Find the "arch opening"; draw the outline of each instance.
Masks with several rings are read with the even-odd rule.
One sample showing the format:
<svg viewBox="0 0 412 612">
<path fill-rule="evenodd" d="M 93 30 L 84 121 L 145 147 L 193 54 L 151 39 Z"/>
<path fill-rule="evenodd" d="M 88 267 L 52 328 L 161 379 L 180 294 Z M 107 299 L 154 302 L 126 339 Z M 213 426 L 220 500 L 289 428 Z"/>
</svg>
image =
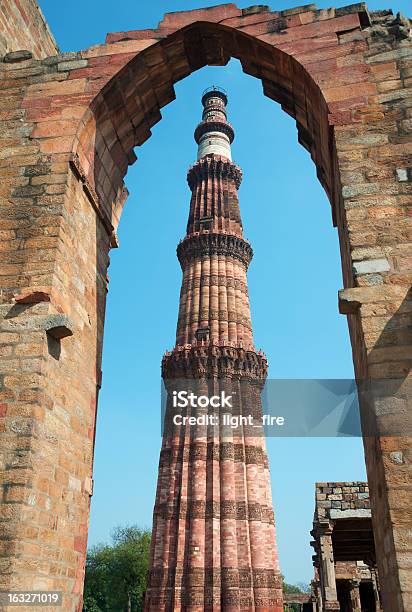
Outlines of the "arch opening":
<svg viewBox="0 0 412 612">
<path fill-rule="evenodd" d="M 91 184 L 96 192 L 106 216 L 117 227 L 126 196 L 123 181 L 128 166 L 137 160 L 133 149 L 140 146 L 150 137 L 152 128 L 161 118 L 161 108 L 175 99 L 174 84 L 204 66 L 224 66 L 232 57 L 239 60 L 245 73 L 261 80 L 264 94 L 280 104 L 283 110 L 295 119 L 300 143 L 308 150 L 315 164 L 317 176 L 330 199 L 334 225 L 341 225 L 340 204 L 340 187 L 336 170 L 336 155 L 332 129 L 328 120 L 328 106 L 320 89 L 311 75 L 294 57 L 263 41 L 230 27 L 211 22 L 196 22 L 179 30 L 137 54 L 101 89 L 89 107 L 78 134 L 76 152 Z M 345 280 L 352 286 L 348 269 Z"/>
<path fill-rule="evenodd" d="M 180 229 L 176 236 L 176 239 L 181 238 L 185 224 L 186 218 L 186 214 L 189 200 L 190 196 L 190 192 L 185 184 L 184 177 L 186 168 L 184 167 L 182 170 L 182 196 L 184 199 L 182 205 L 183 211 L 179 211 L 179 217 L 181 217 Z M 178 292 L 174 288 L 172 297 L 168 301 L 173 309 L 173 316 L 171 317 L 172 321 L 170 321 L 170 317 L 168 317 L 168 321 L 167 332 L 170 332 L 175 324 L 175 315 L 177 316 L 175 311 L 178 300 Z M 319 207 L 325 207 L 324 211 L 325 226 L 330 225 L 327 206 L 325 208 L 326 200 L 323 196 L 322 200 L 319 204 Z M 130 226 L 133 221 L 129 221 L 129 219 L 134 219 L 134 223 L 141 222 L 140 215 L 131 217 L 128 216 L 129 212 L 128 208 L 126 206 L 127 225 Z M 158 350 L 155 359 L 151 363 L 156 362 L 154 366 L 153 366 L 157 372 L 158 361 L 161 351 L 167 347 L 163 346 Z M 189 143 L 192 142 L 193 147 L 193 159 L 195 155 L 195 145 L 192 141 L 192 133 L 195 125 L 190 124 L 190 130 Z M 244 199 L 242 193 L 240 194 L 241 206 L 244 214 L 248 214 L 245 208 L 245 205 L 247 209 L 247 201 L 243 201 Z M 168 241 L 168 247 L 169 257 L 174 252 L 175 244 L 172 239 L 172 242 Z M 166 121 L 171 121 L 172 119 L 171 114 L 173 110 L 174 105 L 171 105 L 168 110 Z M 162 168 L 162 161 L 167 163 L 163 155 L 159 162 L 155 162 L 152 156 L 149 163 L 155 164 L 159 163 Z M 123 297 L 125 296 L 123 292 L 126 288 L 126 286 L 122 289 L 116 286 L 113 288 L 111 288 L 111 294 L 114 288 L 114 292 L 115 291 L 120 291 Z M 180 274 L 181 273 L 177 272 L 176 276 L 173 277 L 177 288 L 180 281 Z M 334 290 L 333 295 L 333 303 L 334 304 L 330 303 L 331 311 L 336 312 L 336 308 L 334 302 L 336 290 Z M 135 198 L 138 194 L 140 190 L 138 180 L 136 180 L 137 194 L 134 188 L 132 193 Z M 111 272 L 111 278 L 115 278 L 119 271 L 119 267 L 117 265 L 115 270 L 112 270 L 113 274 Z M 285 443 L 284 445 L 282 440 L 282 449 L 279 453 L 278 458 L 284 452 L 288 452 Z M 138 274 L 140 280 L 140 274 L 143 274 L 142 278 L 140 282 L 144 282 L 146 272 L 140 269 L 140 271 Z M 242 189 L 246 188 L 245 184 L 249 181 L 250 177 L 250 170 L 248 172 Z M 257 241 L 261 237 L 257 237 L 255 245 L 257 248 L 256 256 L 259 257 L 259 244 Z M 256 261 L 252 267 L 253 268 L 262 266 L 262 261 Z M 153 318 L 160 315 L 159 309 L 154 306 L 153 307 L 157 314 L 153 314 Z M 311 444 L 306 444 L 306 452 L 311 454 Z M 245 224 L 246 236 L 248 236 L 248 226 L 249 224 L 247 220 L 245 220 Z M 238 137 L 236 137 L 235 142 L 234 157 L 236 161 L 236 145 L 238 141 Z M 148 243 L 144 239 L 141 249 L 138 250 L 141 252 L 145 249 L 144 245 Z M 258 83 L 253 79 L 248 79 L 252 82 L 254 82 L 254 89 L 257 89 Z M 105 385 L 107 385 L 107 380 L 106 376 L 111 372 L 107 372 L 105 367 Z M 177 263 L 172 256 L 172 260 L 175 268 L 178 269 Z M 132 256 L 133 248 L 128 254 L 129 260 Z M 131 239 L 130 232 L 128 229 L 128 235 L 129 245 Z M 275 277 L 274 280 L 273 287 L 278 287 Z M 122 246 L 122 251 L 125 247 L 125 245 L 122 238 L 121 242 Z M 156 276 L 156 269 L 157 269 L 157 274 L 161 273 L 159 268 L 154 268 Z M 158 147 L 159 140 L 156 134 L 155 139 Z M 262 348 L 266 348 L 266 343 L 261 342 Z M 285 534 L 281 534 L 280 540 L 285 539 Z M 148 167 L 147 163 L 144 163 L 145 171 L 147 171 Z M 167 225 L 169 219 L 167 216 L 164 221 Z M 145 150 L 143 146 L 142 153 L 143 158 L 145 154 Z M 310 556 L 309 541 L 308 544 L 308 556 Z M 108 324 L 110 329 L 110 318 L 106 324 L 106 327 Z M 293 142 L 293 146 L 296 150 L 297 147 L 295 142 Z M 307 518 L 310 523 L 310 514 L 309 512 Z M 292 137 L 292 128 L 288 132 Z M 130 300 L 131 304 L 134 301 L 132 296 Z M 148 308 L 149 306 L 149 301 L 145 301 Z M 138 169 L 134 168 L 130 171 L 133 172 Z M 136 295 L 132 290 L 131 296 Z M 245 75 L 241 75 L 245 77 L 245 81 L 247 81 L 247 77 Z M 292 123 L 292 122 L 288 117 L 288 123 Z M 236 130 L 237 124 L 235 121 L 234 124 Z M 255 280 L 255 286 L 258 282 L 258 279 Z M 302 158 L 305 154 L 303 151 L 301 156 Z M 316 177 L 314 176 L 309 178 L 312 180 Z M 153 224 L 152 231 L 156 228 Z M 269 299 L 273 299 L 272 293 Z M 252 295 L 252 305 L 254 301 L 254 299 Z M 345 325 L 345 323 L 342 319 L 342 325 Z M 275 493 L 279 496 L 279 490 Z M 203 72 L 202 70 L 197 74 L 201 74 Z M 166 275 L 168 277 L 170 273 L 169 271 Z M 273 479 L 276 481 L 276 474 Z M 164 253 L 166 253 L 166 249 L 163 249 Z M 170 283 L 168 281 L 168 287 L 170 287 Z M 308 458 L 308 462 L 313 460 Z M 177 201 L 181 202 L 180 197 Z M 274 198 L 270 198 L 271 200 L 275 201 Z M 249 191 L 249 200 L 251 195 Z M 157 221 L 152 220 L 154 224 Z M 148 339 L 146 335 L 146 340 L 148 343 Z M 156 428 L 158 424 L 156 419 Z M 308 536 L 309 530 L 308 530 L 306 535 Z M 259 118 L 257 118 L 257 122 L 259 122 Z M 140 204 L 136 205 L 140 208 Z M 163 256 L 167 257 L 168 255 L 166 254 Z M 302 530 L 298 533 L 302 534 Z M 187 160 L 190 162 L 193 160 Z M 115 257 L 119 257 L 116 254 Z M 276 153 L 274 153 L 275 158 Z M 340 316 L 336 314 L 335 316 Z M 166 325 L 164 327 L 166 330 Z M 168 348 L 171 346 L 171 342 L 170 345 Z M 312 492 L 309 493 L 312 495 Z M 245 91 L 246 93 L 246 86 Z M 348 353 L 349 355 L 349 348 Z M 276 114 L 279 115 L 279 113 Z M 247 196 L 244 197 L 247 198 Z M 180 203 L 179 206 L 180 209 Z M 251 241 L 254 242 L 254 240 Z M 152 357 L 153 360 L 153 354 Z M 333 376 L 333 374 L 330 375 Z M 105 389 L 105 387 L 102 388 Z M 157 414 L 156 417 L 157 420 Z"/>
</svg>

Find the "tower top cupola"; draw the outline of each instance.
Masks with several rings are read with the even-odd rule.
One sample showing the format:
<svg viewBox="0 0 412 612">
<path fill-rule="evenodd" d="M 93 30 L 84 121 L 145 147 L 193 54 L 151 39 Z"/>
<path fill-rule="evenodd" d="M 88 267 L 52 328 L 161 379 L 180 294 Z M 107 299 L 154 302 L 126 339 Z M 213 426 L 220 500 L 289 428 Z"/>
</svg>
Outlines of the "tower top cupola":
<svg viewBox="0 0 412 612">
<path fill-rule="evenodd" d="M 203 107 L 202 120 L 196 128 L 194 135 L 195 140 L 198 145 L 198 149 L 197 160 L 216 154 L 231 160 L 231 144 L 234 138 L 234 130 L 227 120 L 227 112 L 226 108 L 228 100 L 226 92 L 221 88 L 216 86 L 212 86 L 204 91 L 202 95 L 202 101 Z"/>
</svg>

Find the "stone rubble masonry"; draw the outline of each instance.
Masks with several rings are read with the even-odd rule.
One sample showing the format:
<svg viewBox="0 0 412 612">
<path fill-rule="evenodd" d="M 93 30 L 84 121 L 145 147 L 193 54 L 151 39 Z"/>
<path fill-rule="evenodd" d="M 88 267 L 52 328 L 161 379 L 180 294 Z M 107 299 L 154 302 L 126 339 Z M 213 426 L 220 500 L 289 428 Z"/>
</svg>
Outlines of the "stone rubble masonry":
<svg viewBox="0 0 412 612">
<path fill-rule="evenodd" d="M 39 35 L 35 24 L 10 30 L 2 51 L 32 51 L 0 62 L 0 201 L 1 263 L 0 413 L 2 493 L 0 511 L 1 528 L 0 589 L 60 588 L 64 593 L 64 610 L 81 610 L 82 590 L 91 486 L 94 430 L 98 390 L 101 384 L 101 358 L 109 250 L 118 245 L 116 230 L 127 195 L 123 180 L 128 167 L 137 159 L 133 148 L 144 143 L 161 117 L 161 108 L 174 99 L 174 83 L 206 65 L 225 65 L 231 56 L 240 59 L 245 72 L 262 80 L 264 94 L 278 102 L 296 120 L 299 142 L 309 151 L 331 203 L 332 219 L 339 233 L 344 288 L 338 306 L 348 317 L 356 377 L 397 379 L 400 394 L 410 373 L 412 345 L 411 247 L 412 53 L 410 20 L 387 10 L 370 12 L 363 3 L 342 8 L 317 9 L 314 4 L 285 11 L 271 11 L 265 6 L 241 9 L 232 4 L 165 15 L 158 28 L 109 34 L 106 43 L 78 52 L 58 54 L 50 41 Z M 404 612 L 412 608 L 411 441 L 406 428 L 404 437 L 364 438 L 383 609 Z M 44 329 L 33 329 L 32 319 L 57 314 L 68 316 L 74 334 L 57 341 Z M 37 12 L 35 1 L 2 2 L 4 11 L 20 6 Z M 19 305 L 15 296 L 37 294 L 39 300 Z M 358 264 L 378 260 L 379 270 L 371 264 Z"/>
<path fill-rule="evenodd" d="M 333 482 L 329 483 L 316 483 L 316 501 L 315 516 L 314 520 L 327 520 L 332 518 L 331 514 L 334 510 L 343 511 L 352 511 L 352 515 L 355 516 L 357 510 L 368 510 L 368 516 L 370 516 L 370 504 L 368 483 L 363 482 Z"/>
<path fill-rule="evenodd" d="M 379 586 L 376 574 L 376 559 L 373 535 L 370 521 L 371 515 L 369 488 L 367 482 L 330 482 L 316 483 L 315 506 L 312 535 L 314 539 L 311 543 L 315 552 L 313 559 L 315 577 L 311 587 L 319 610 L 340 610 L 339 591 L 342 587 L 342 581 L 345 581 L 351 597 L 351 609 L 360 612 L 361 605 L 359 590 L 360 581 L 368 581 L 374 593 L 376 610 L 381 610 L 380 603 Z"/>
</svg>

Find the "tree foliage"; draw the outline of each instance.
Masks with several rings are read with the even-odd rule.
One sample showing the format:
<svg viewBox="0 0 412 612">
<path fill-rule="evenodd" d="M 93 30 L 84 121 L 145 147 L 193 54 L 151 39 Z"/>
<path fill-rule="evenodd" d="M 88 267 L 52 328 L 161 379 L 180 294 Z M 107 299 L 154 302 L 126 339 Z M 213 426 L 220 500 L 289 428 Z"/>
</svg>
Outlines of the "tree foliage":
<svg viewBox="0 0 412 612">
<path fill-rule="evenodd" d="M 290 584 L 286 583 L 283 574 L 282 577 L 282 585 L 284 594 L 311 594 L 311 586 L 305 583 L 300 582 L 295 585 Z M 301 609 L 301 605 L 298 603 L 288 603 L 287 609 L 291 612 L 299 612 Z"/>
<path fill-rule="evenodd" d="M 86 567 L 83 612 L 140 612 L 143 608 L 143 599 L 146 586 L 149 561 L 149 554 L 151 534 L 149 530 L 141 529 L 136 526 L 116 528 L 113 534 L 111 545 L 106 544 L 93 547 L 87 554 Z"/>
<path fill-rule="evenodd" d="M 283 593 L 288 594 L 298 593 L 299 594 L 307 592 L 301 588 L 301 584 L 300 582 L 300 586 L 286 583 L 283 574 L 282 577 L 282 581 Z"/>
<path fill-rule="evenodd" d="M 93 547 L 87 554 L 84 595 L 83 612 L 141 612 L 143 608 L 143 600 L 146 586 L 149 563 L 149 555 L 151 534 L 149 530 L 141 529 L 136 526 L 117 527 L 112 534 L 112 544 L 103 544 Z M 301 593 L 308 592 L 309 587 L 301 583 L 294 585 L 286 583 L 282 575 L 283 593 Z"/>
</svg>

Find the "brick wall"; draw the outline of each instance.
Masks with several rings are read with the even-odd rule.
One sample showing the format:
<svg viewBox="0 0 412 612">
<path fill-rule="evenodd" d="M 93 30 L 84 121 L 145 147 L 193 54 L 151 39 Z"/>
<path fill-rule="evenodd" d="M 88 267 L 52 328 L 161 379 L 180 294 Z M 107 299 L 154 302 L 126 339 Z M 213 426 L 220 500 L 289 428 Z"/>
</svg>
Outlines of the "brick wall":
<svg viewBox="0 0 412 612">
<path fill-rule="evenodd" d="M 57 45 L 39 6 L 35 0 L 2 0 L 0 3 L 0 55 L 19 50 L 27 50 L 32 52 L 35 58 L 45 57 L 57 53 L 58 51 Z"/>
</svg>

